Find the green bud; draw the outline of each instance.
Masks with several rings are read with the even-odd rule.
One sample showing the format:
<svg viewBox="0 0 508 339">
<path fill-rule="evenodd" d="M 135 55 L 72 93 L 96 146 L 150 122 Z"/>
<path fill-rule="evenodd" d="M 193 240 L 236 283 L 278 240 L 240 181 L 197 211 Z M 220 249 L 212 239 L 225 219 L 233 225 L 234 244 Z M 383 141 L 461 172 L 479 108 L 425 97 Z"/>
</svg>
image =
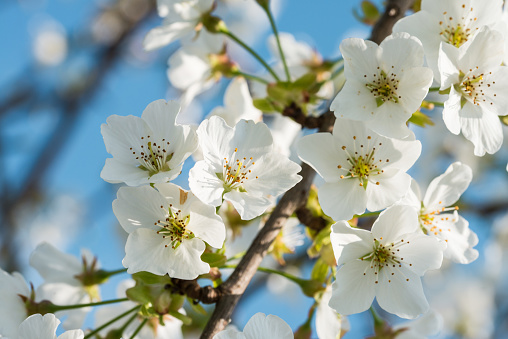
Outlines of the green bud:
<svg viewBox="0 0 508 339">
<path fill-rule="evenodd" d="M 228 32 L 227 26 L 223 20 L 216 16 L 214 16 L 209 13 L 204 13 L 201 18 L 201 22 L 203 26 L 209 32 L 215 34 Z"/>
<path fill-rule="evenodd" d="M 433 126 L 434 124 L 430 117 L 420 111 L 416 111 L 416 112 L 412 114 L 411 118 L 407 121 L 421 127 L 425 127 L 427 125 Z"/>
</svg>

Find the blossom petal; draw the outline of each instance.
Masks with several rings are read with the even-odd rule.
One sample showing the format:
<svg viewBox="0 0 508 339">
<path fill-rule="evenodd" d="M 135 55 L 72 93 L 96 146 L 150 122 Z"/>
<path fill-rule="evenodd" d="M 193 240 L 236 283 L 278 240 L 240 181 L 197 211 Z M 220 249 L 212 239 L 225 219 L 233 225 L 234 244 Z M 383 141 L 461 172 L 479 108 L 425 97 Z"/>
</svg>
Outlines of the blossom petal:
<svg viewBox="0 0 508 339">
<path fill-rule="evenodd" d="M 198 161 L 189 172 L 189 186 L 192 192 L 204 202 L 212 205 L 213 206 L 219 206 L 222 202 L 222 196 L 224 191 L 223 182 L 219 179 L 215 173 L 216 169 L 208 163 L 204 161 Z"/>
<path fill-rule="evenodd" d="M 401 262 L 405 263 L 407 269 L 415 273 L 422 277 L 427 270 L 438 269 L 441 267 L 443 256 L 443 252 L 446 247 L 445 242 L 429 236 L 426 236 L 420 233 L 412 233 L 403 235 L 405 244 L 398 247 L 397 250 L 397 256 L 403 258 Z M 408 267 L 407 265 L 412 264 Z"/>
<path fill-rule="evenodd" d="M 503 139 L 503 135 L 501 123 L 497 115 L 482 109 L 477 106 L 467 102 L 462 109 L 460 113 L 460 122 L 463 135 L 474 144 L 474 154 L 477 156 L 483 156 L 485 152 L 492 154 L 498 151 L 501 147 Z"/>
<path fill-rule="evenodd" d="M 400 317 L 412 319 L 428 311 L 429 307 L 428 303 L 424 294 L 422 284 L 419 276 L 407 269 L 402 269 L 394 268 L 388 266 L 383 268 L 380 272 L 380 285 L 377 291 L 376 298 L 380 307 L 387 311 Z"/>
<path fill-rule="evenodd" d="M 206 242 L 211 246 L 215 248 L 221 248 L 224 242 L 226 235 L 226 231 L 225 226 L 221 218 L 215 214 L 215 209 L 212 205 L 207 205 L 198 200 L 192 203 L 189 221 L 187 228 L 194 233 L 197 237 Z"/>
<path fill-rule="evenodd" d="M 30 256 L 30 265 L 37 270 L 39 274 L 43 277 L 45 281 L 62 281 L 69 282 L 69 277 L 82 272 L 82 263 L 74 256 L 61 252 L 49 243 L 43 242 L 37 246 Z M 71 278 L 75 284 L 77 279 Z"/>
<path fill-rule="evenodd" d="M 19 325 L 19 338 L 33 338 L 56 339 L 56 335 L 55 333 L 60 321 L 56 318 L 54 314 L 48 313 L 43 316 L 40 314 L 34 314 L 30 316 L 24 321 Z"/>
<path fill-rule="evenodd" d="M 409 190 L 410 186 L 411 178 L 407 173 L 394 169 L 387 169 L 383 173 L 371 177 L 367 186 L 366 192 L 367 198 L 367 204 L 366 206 L 369 211 L 377 211 L 390 206 L 405 196 Z"/>
<path fill-rule="evenodd" d="M 363 187 L 359 186 L 359 181 L 354 178 L 349 179 L 340 179 L 339 182 L 333 183 L 325 183 L 318 189 L 318 197 L 320 205 L 324 212 L 335 220 L 349 220 L 356 214 L 362 214 L 365 210 L 367 203 L 367 195 Z"/>
<path fill-rule="evenodd" d="M 468 165 L 457 162 L 451 164 L 443 174 L 435 178 L 430 184 L 423 200 L 423 204 L 428 212 L 440 210 L 445 207 L 453 205 L 460 197 L 467 188 L 471 182 L 473 174 L 471 169 Z"/>
<path fill-rule="evenodd" d="M 257 313 L 249 320 L 244 329 L 244 333 L 246 338 L 250 339 L 261 338 L 266 338 L 270 337 L 284 339 L 294 339 L 293 333 L 289 325 L 280 318 L 274 315 L 270 315 L 266 316 L 262 313 Z"/>
<path fill-rule="evenodd" d="M 224 194 L 224 200 L 231 202 L 239 214 L 242 220 L 250 220 L 260 215 L 266 211 L 266 209 L 272 205 L 272 201 L 266 197 L 260 196 L 254 196 L 246 193 L 234 190 Z"/>
<path fill-rule="evenodd" d="M 344 71 L 347 79 L 357 77 L 364 74 L 372 74 L 377 73 L 378 62 L 377 57 L 379 46 L 373 42 L 357 38 L 349 38 L 342 41 L 339 47 L 344 59 L 345 64 Z"/>
<path fill-rule="evenodd" d="M 355 78 L 349 78 L 346 82 L 341 90 L 332 102 L 330 108 L 338 119 L 343 118 L 358 121 L 368 121 L 374 118 L 378 109 L 375 97 L 363 82 L 359 81 Z"/>
<path fill-rule="evenodd" d="M 450 87 L 450 91 L 448 99 L 444 103 L 444 108 L 442 113 L 443 115 L 443 120 L 446 126 L 450 132 L 456 135 L 460 133 L 461 124 L 460 119 L 459 112 L 461 108 L 461 99 L 462 97 L 460 93 L 456 91 L 454 87 Z"/>
<path fill-rule="evenodd" d="M 351 228 L 346 221 L 340 221 L 332 225 L 332 231 L 330 234 L 330 238 L 335 257 L 338 265 L 344 264 L 346 262 L 361 258 L 370 251 L 372 251 L 373 238 L 371 232 L 361 229 Z M 355 246 L 348 246 L 351 244 L 355 244 Z"/>
<path fill-rule="evenodd" d="M 194 23 L 190 22 L 176 22 L 169 25 L 162 26 L 154 28 L 148 32 L 143 42 L 143 46 L 146 51 L 150 51 L 161 47 L 171 43 L 191 32 L 193 29 Z"/>
<path fill-rule="evenodd" d="M 126 232 L 130 233 L 139 228 L 148 228 L 159 231 L 160 227 L 153 224 L 159 220 L 164 220 L 167 215 L 167 201 L 154 189 L 148 186 L 140 187 L 121 187 L 118 191 L 117 198 L 113 203 L 113 211 L 119 222 Z"/>
<path fill-rule="evenodd" d="M 382 212 L 372 226 L 372 233 L 373 237 L 379 240 L 382 239 L 382 243 L 389 243 L 399 241 L 403 235 L 413 233 L 415 233 L 419 228 L 418 216 L 415 210 L 411 207 L 399 205 L 395 205 Z"/>
<path fill-rule="evenodd" d="M 158 275 L 163 275 L 167 274 L 171 277 L 179 279 L 191 280 L 197 278 L 198 275 L 208 273 L 210 268 L 208 264 L 203 262 L 200 257 L 205 249 L 205 245 L 203 241 L 197 238 L 189 239 L 184 239 L 180 245 L 174 250 L 171 246 L 171 241 L 168 239 L 164 239 L 153 230 L 144 228 L 140 228 L 130 234 L 125 247 L 126 251 L 126 255 L 123 261 L 123 265 L 128 268 L 129 274 L 145 271 Z"/>
<path fill-rule="evenodd" d="M 338 313 L 346 315 L 363 312 L 369 308 L 374 300 L 376 288 L 375 284 L 376 278 L 373 269 L 370 269 L 371 261 L 364 261 L 356 260 L 344 264 L 337 272 L 335 281 L 332 285 L 332 296 L 329 302 L 329 306 L 337 311 Z"/>
<path fill-rule="evenodd" d="M 331 134 L 327 133 L 316 133 L 304 137 L 297 142 L 297 151 L 300 159 L 310 165 L 325 181 L 330 182 L 336 181 L 340 179 L 340 175 L 347 174 L 346 164 L 348 164 L 348 160 L 345 152 L 339 151 L 339 147 L 335 144 L 335 140 Z M 344 168 L 344 170 L 340 170 L 336 167 L 341 164 Z"/>
<path fill-rule="evenodd" d="M 392 70 L 397 73 L 404 72 L 413 67 L 419 67 L 423 65 L 424 54 L 422 45 L 418 38 L 412 36 L 408 33 L 402 32 L 394 33 L 383 40 L 380 45 L 382 52 L 380 58 L 385 70 Z"/>
</svg>

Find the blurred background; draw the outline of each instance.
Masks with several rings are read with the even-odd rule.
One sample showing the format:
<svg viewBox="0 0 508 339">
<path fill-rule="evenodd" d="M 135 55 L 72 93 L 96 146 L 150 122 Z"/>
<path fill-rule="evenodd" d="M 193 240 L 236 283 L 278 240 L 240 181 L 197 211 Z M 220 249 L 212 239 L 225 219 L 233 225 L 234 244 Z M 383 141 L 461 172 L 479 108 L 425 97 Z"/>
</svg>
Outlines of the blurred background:
<svg viewBox="0 0 508 339">
<path fill-rule="evenodd" d="M 82 248 L 87 248 L 97 256 L 103 268 L 110 270 L 121 268 L 126 235 L 117 222 L 110 207 L 119 186 L 106 183 L 99 176 L 107 155 L 99 128 L 111 114 L 140 116 L 144 108 L 155 99 L 178 99 L 180 92 L 170 86 L 166 74 L 168 57 L 178 49 L 178 42 L 154 52 L 144 52 L 141 42 L 148 31 L 162 22 L 155 10 L 155 1 L 145 0 L 1 0 L 0 5 L 0 41 L 6 42 L 0 53 L 0 266 L 8 272 L 19 271 L 36 286 L 43 280 L 28 264 L 28 256 L 40 242 L 45 241 L 68 253 L 79 256 Z M 473 182 L 460 201 L 461 213 L 479 237 L 480 257 L 470 265 L 445 264 L 442 270 L 428 273 L 424 280 L 430 304 L 445 320 L 441 338 L 508 338 L 508 176 L 506 170 L 508 155 L 507 142 L 497 154 L 480 158 L 473 156 L 473 145 L 460 136 L 451 135 L 443 125 L 439 109 L 430 113 L 435 125 L 424 129 L 415 126 L 414 131 L 423 144 L 423 153 L 411 172 L 423 188 L 454 161 L 461 161 L 471 166 L 474 172 Z M 279 31 L 288 32 L 313 47 L 326 58 L 337 58 L 339 42 L 348 37 L 368 37 L 372 28 L 356 19 L 352 12 L 360 12 L 361 1 L 305 0 L 273 0 L 273 6 Z M 259 273 L 234 313 L 233 321 L 241 329 L 255 312 L 279 315 L 295 330 L 305 321 L 312 299 L 303 296 L 295 284 Z M 249 43 L 266 59 L 271 60 L 266 40 L 270 34 L 269 22 L 253 0 L 220 0 L 217 11 L 232 31 Z M 182 122 L 197 123 L 215 107 L 222 104 L 224 91 L 229 81 L 224 79 L 210 90 L 198 96 L 180 116 Z M 307 278 L 313 263 L 305 256 L 305 246 L 301 246 L 294 255 L 286 256 L 287 270 Z M 345 338 L 360 338 L 373 334 L 370 313 L 350 316 L 351 330 Z M 231 42 L 228 47 L 233 59 L 246 71 L 259 72 L 261 67 Z M 101 289 L 103 299 L 115 298 L 116 285 L 128 275 L 115 277 Z M 176 183 L 188 189 L 186 173 L 194 165 L 189 159 Z M 93 317 L 89 316 L 85 326 L 93 327 Z M 394 324 L 401 320 L 383 313 Z M 381 0 L 374 2 L 382 9 Z"/>
</svg>

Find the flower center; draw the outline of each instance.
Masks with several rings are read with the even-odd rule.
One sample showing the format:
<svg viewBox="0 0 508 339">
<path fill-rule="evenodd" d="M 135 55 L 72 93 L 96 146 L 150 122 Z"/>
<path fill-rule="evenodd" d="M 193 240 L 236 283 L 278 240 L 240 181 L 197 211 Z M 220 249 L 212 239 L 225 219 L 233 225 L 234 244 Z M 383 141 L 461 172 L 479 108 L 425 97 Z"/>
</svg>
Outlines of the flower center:
<svg viewBox="0 0 508 339">
<path fill-rule="evenodd" d="M 165 148 L 169 148 L 170 142 L 163 139 L 160 143 L 149 141 L 145 144 L 145 140 L 151 139 L 150 138 L 149 134 L 146 138 L 141 136 L 141 142 L 139 154 L 131 147 L 130 149 L 135 158 L 140 164 L 138 167 L 144 170 L 149 172 L 149 177 L 160 172 L 165 172 L 170 170 L 168 163 L 173 156 L 173 152 L 169 153 L 169 151 Z"/>
<path fill-rule="evenodd" d="M 161 230 L 157 231 L 157 234 L 161 234 L 163 239 L 170 238 L 171 242 L 171 247 L 174 249 L 178 248 L 184 239 L 191 239 L 195 237 L 192 231 L 187 230 L 187 226 L 190 219 L 190 215 L 182 216 L 182 210 L 174 210 L 172 204 L 170 204 L 168 210 L 168 215 L 165 220 L 159 220 L 153 224 L 161 227 Z M 164 210 L 164 205 L 160 207 Z M 168 247 L 167 243 L 164 247 Z"/>
<path fill-rule="evenodd" d="M 484 73 L 476 74 L 470 74 L 474 71 L 471 68 L 467 77 L 464 73 L 460 72 L 459 76 L 461 77 L 462 81 L 456 88 L 462 95 L 461 106 L 463 107 L 467 99 L 474 104 L 479 106 L 480 103 L 485 104 L 490 103 L 491 106 L 493 103 L 487 100 L 484 90 L 487 87 L 491 87 L 495 82 L 490 83 L 484 79 L 485 75 Z M 498 96 L 494 92 L 493 96 Z"/>
<path fill-rule="evenodd" d="M 459 47 L 467 41 L 472 33 L 470 28 L 466 28 L 469 23 L 473 24 L 477 21 L 477 17 L 471 17 L 470 15 L 473 11 L 472 6 L 468 12 L 464 3 L 461 6 L 464 11 L 465 11 L 463 16 L 461 18 L 463 22 L 458 22 L 451 16 L 447 12 L 443 12 L 443 20 L 439 22 L 440 28 L 440 35 L 442 40 L 456 47 Z M 478 31 L 478 28 L 474 29 Z"/>
<path fill-rule="evenodd" d="M 376 278 L 375 283 L 377 284 L 379 281 L 379 273 L 382 269 L 386 267 L 391 267 L 396 269 L 391 271 L 391 276 L 394 276 L 397 270 L 397 268 L 401 268 L 403 263 L 407 265 L 412 266 L 412 264 L 405 262 L 403 262 L 404 258 L 398 256 L 396 252 L 399 252 L 399 247 L 410 243 L 402 239 L 399 241 L 386 244 L 381 243 L 382 237 L 379 240 L 374 238 L 373 251 L 370 253 L 360 258 L 360 260 L 364 261 L 366 260 L 371 262 L 370 269 L 373 269 Z M 366 272 L 362 273 L 365 277 Z M 387 281 L 390 283 L 391 279 Z M 407 278 L 406 281 L 410 281 Z"/>
<path fill-rule="evenodd" d="M 223 172 L 216 175 L 224 182 L 224 188 L 226 192 L 233 190 L 245 191 L 243 184 L 252 177 L 252 168 L 255 164 L 252 157 L 245 157 L 236 159 L 238 150 L 236 147 L 233 153 L 229 160 L 226 158 L 223 159 Z M 253 178 L 258 179 L 258 175 Z"/>
<path fill-rule="evenodd" d="M 455 223 L 457 220 L 456 215 L 447 213 L 440 215 L 444 212 L 455 211 L 459 209 L 458 206 L 447 207 L 443 207 L 435 211 L 427 212 L 422 202 L 422 206 L 419 215 L 420 226 L 424 234 L 438 236 L 439 234 L 444 235 L 444 231 L 451 232 L 450 228 L 445 226 L 447 222 Z M 444 240 L 448 243 L 448 238 Z M 442 204 L 441 200 L 438 204 Z"/>
<path fill-rule="evenodd" d="M 396 74 L 392 72 L 388 76 L 382 69 L 379 74 L 373 74 L 375 79 L 370 83 L 364 84 L 368 88 L 375 98 L 378 107 L 388 101 L 392 102 L 397 103 L 401 97 L 397 95 L 396 91 L 398 88 L 399 81 Z M 368 77 L 365 74 L 364 77 Z M 377 68 L 380 69 L 380 67 Z"/>
<path fill-rule="evenodd" d="M 385 172 L 377 166 L 382 163 L 389 162 L 389 159 L 384 160 L 380 159 L 377 162 L 375 155 L 376 147 L 371 147 L 372 137 L 368 135 L 365 145 L 359 142 L 357 137 L 353 136 L 354 141 L 351 153 L 346 146 L 342 146 L 342 150 L 347 154 L 347 164 L 339 164 L 337 168 L 348 173 L 340 175 L 340 179 L 353 178 L 357 178 L 360 183 L 358 184 L 366 189 L 369 180 L 373 182 L 371 177 Z M 380 184 L 379 182 L 375 182 L 376 186 Z M 379 142 L 379 146 L 383 145 Z"/>
</svg>

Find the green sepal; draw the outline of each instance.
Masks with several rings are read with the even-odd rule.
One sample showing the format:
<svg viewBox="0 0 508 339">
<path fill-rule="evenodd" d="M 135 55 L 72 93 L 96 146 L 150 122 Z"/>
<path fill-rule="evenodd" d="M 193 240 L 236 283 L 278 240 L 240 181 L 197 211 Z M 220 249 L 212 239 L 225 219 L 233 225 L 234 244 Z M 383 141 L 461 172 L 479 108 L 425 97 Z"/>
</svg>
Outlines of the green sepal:
<svg viewBox="0 0 508 339">
<path fill-rule="evenodd" d="M 203 315 L 207 315 L 207 311 L 204 308 L 200 303 L 194 303 L 194 300 L 190 298 L 187 298 L 188 304 L 191 306 L 192 310 L 199 314 Z"/>
<path fill-rule="evenodd" d="M 311 275 L 311 279 L 324 283 L 327 279 L 330 266 L 322 259 L 318 258 L 315 263 L 312 270 Z"/>
<path fill-rule="evenodd" d="M 310 72 L 305 74 L 296 80 L 293 84 L 294 87 L 302 89 L 308 89 L 317 82 L 317 77 L 315 73 L 314 72 Z"/>
<path fill-rule="evenodd" d="M 429 116 L 419 111 L 414 112 L 411 117 L 408 121 L 408 122 L 416 125 L 421 127 L 425 127 L 427 125 L 433 126 L 435 124 L 434 123 Z"/>
<path fill-rule="evenodd" d="M 331 225 L 329 225 L 329 226 L 321 230 L 315 237 L 312 245 L 308 248 L 307 253 L 309 257 L 314 258 L 319 256 L 321 251 L 322 247 L 327 244 L 330 243 L 330 239 Z"/>
<path fill-rule="evenodd" d="M 203 253 L 201 256 L 201 260 L 206 263 L 207 263 L 212 267 L 218 267 L 222 266 L 226 263 L 227 259 L 225 255 L 217 253 Z"/>
<path fill-rule="evenodd" d="M 461 110 L 467 102 L 467 99 L 463 96 L 462 95 L 460 103 L 461 105 Z"/>
<path fill-rule="evenodd" d="M 255 107 L 263 112 L 272 112 L 276 111 L 276 109 L 272 103 L 268 98 L 259 98 L 257 99 L 253 99 L 253 103 L 254 107 Z"/>
<path fill-rule="evenodd" d="M 140 281 L 147 284 L 166 284 L 171 282 L 171 278 L 170 278 L 166 275 L 162 276 L 156 275 L 152 273 L 144 271 L 136 273 L 135 272 L 132 276 L 133 280 Z"/>
<path fill-rule="evenodd" d="M 501 121 L 504 125 L 508 125 L 508 115 L 504 116 L 501 116 L 499 117 Z"/>
<path fill-rule="evenodd" d="M 372 2 L 365 0 L 361 2 L 361 9 L 362 13 L 360 14 L 354 7 L 353 12 L 353 14 L 356 19 L 361 22 L 368 25 L 373 25 L 377 22 L 381 15 L 378 9 Z"/>
</svg>

